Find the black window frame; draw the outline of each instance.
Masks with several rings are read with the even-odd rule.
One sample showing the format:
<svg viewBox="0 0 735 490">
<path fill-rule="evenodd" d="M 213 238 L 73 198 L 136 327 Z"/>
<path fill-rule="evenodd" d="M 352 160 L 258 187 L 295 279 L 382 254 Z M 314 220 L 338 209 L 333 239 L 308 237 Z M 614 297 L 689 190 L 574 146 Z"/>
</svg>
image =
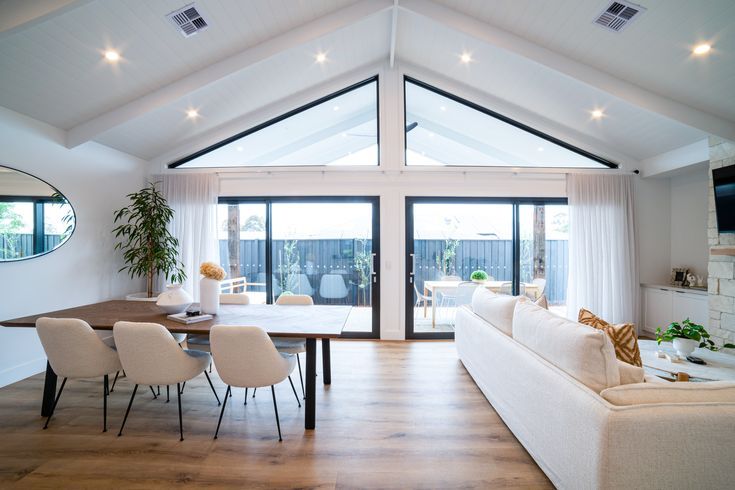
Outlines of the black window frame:
<svg viewBox="0 0 735 490">
<path fill-rule="evenodd" d="M 557 198 L 525 197 L 491 197 L 405 196 L 405 255 L 406 259 L 405 270 L 405 339 L 454 339 L 454 332 L 414 332 L 414 303 L 413 262 L 412 258 L 414 254 L 414 232 L 413 205 L 418 203 L 433 204 L 441 203 L 454 204 L 512 204 L 513 269 L 512 290 L 513 295 L 517 295 L 520 287 L 520 226 L 520 205 L 568 205 L 567 197 Z"/>
<path fill-rule="evenodd" d="M 342 95 L 375 82 L 376 98 L 376 133 L 377 155 L 377 167 L 381 166 L 380 155 L 380 85 L 379 74 L 373 76 L 320 98 L 256 125 L 246 130 L 236 134 L 168 164 L 168 169 L 177 169 L 184 164 L 238 140 L 275 124 Z M 280 165 L 252 166 L 244 165 L 236 167 L 185 167 L 181 169 L 222 168 L 244 169 L 259 168 L 284 168 L 327 167 L 327 165 Z"/>
<path fill-rule="evenodd" d="M 424 82 L 408 75 L 404 75 L 403 82 L 403 111 L 404 129 L 407 125 L 407 112 L 406 87 L 408 82 L 445 97 L 453 101 L 471 108 L 522 130 L 601 164 L 608 168 L 601 168 L 597 170 L 618 169 L 620 165 L 534 128 L 490 109 Z M 521 167 L 531 169 L 552 169 L 561 170 L 575 169 L 596 170 L 592 167 L 557 167 L 535 166 L 533 167 Z M 465 164 L 467 165 L 443 165 L 449 168 L 515 168 L 510 166 L 506 167 L 477 165 Z M 408 140 L 406 131 L 404 130 L 404 167 L 421 167 L 421 165 L 408 165 L 407 158 Z"/>
<path fill-rule="evenodd" d="M 219 197 L 218 204 L 229 204 L 254 203 L 265 204 L 266 210 L 265 233 L 266 231 L 265 248 L 266 304 L 273 304 L 272 287 L 273 270 L 272 245 L 272 205 L 282 203 L 368 203 L 373 205 L 372 224 L 372 253 L 375 254 L 374 260 L 376 281 L 372 287 L 371 297 L 372 305 L 372 330 L 368 332 L 360 332 L 342 331 L 341 338 L 380 339 L 380 259 L 381 255 L 380 244 L 380 196 L 371 196 L 366 196 L 244 196 L 240 197 L 236 196 Z"/>
<path fill-rule="evenodd" d="M 66 199 L 59 197 L 0 195 L 0 203 L 33 203 L 33 228 L 32 232 L 33 254 L 28 256 L 12 259 L 1 259 L 0 263 L 5 262 L 12 262 L 30 259 L 44 255 L 60 247 L 70 239 L 76 227 L 76 215 L 74 209 Z M 45 213 L 44 204 L 66 204 L 71 207 L 75 222 L 71 232 L 67 238 L 56 247 L 49 250 L 45 250 Z"/>
</svg>

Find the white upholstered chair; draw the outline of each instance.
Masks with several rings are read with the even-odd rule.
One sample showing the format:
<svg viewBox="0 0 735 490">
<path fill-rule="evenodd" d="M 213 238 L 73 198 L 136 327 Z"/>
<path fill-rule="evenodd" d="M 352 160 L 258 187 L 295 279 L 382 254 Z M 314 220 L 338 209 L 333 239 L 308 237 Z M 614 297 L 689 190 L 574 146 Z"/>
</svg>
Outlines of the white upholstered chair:
<svg viewBox="0 0 735 490">
<path fill-rule="evenodd" d="M 535 295 L 534 300 L 539 298 L 544 294 L 547 282 L 548 281 L 544 278 L 533 278 L 532 282 L 537 288 Z"/>
<path fill-rule="evenodd" d="M 64 378 L 44 427 L 46 429 L 53 414 L 65 385 L 68 379 L 78 379 L 103 377 L 103 431 L 107 431 L 107 397 L 109 393 L 109 374 L 121 370 L 121 364 L 116 350 L 105 343 L 85 321 L 78 319 L 55 318 L 41 317 L 36 322 L 36 330 L 48 358 L 49 363 L 56 374 Z"/>
<path fill-rule="evenodd" d="M 223 381 L 228 385 L 214 437 L 216 440 L 227 401 L 232 387 L 246 388 L 246 401 L 247 399 L 247 389 L 270 386 L 271 388 L 279 437 L 279 441 L 282 440 L 274 386 L 288 378 L 295 396 L 299 401 L 290 375 L 295 366 L 295 356 L 279 353 L 270 338 L 264 330 L 258 327 L 246 326 L 214 325 L 210 331 L 210 338 L 212 354 L 217 371 Z"/>
<path fill-rule="evenodd" d="M 181 404 L 181 383 L 194 378 L 203 372 L 220 404 L 219 399 L 206 371 L 211 359 L 210 353 L 181 349 L 169 331 L 162 325 L 154 323 L 143 323 L 120 321 L 112 326 L 115 342 L 122 366 L 128 378 L 135 384 L 118 436 L 121 436 L 139 385 L 177 385 L 180 433 L 180 440 L 183 440 L 183 430 Z"/>
<path fill-rule="evenodd" d="M 325 299 L 341 299 L 347 297 L 348 291 L 343 276 L 339 274 L 324 274 L 321 278 L 320 282 L 319 293 L 320 296 Z"/>
<path fill-rule="evenodd" d="M 187 343 L 188 347 L 193 350 L 198 350 L 208 352 L 210 351 L 210 344 L 209 335 L 193 334 L 189 336 Z M 219 300 L 220 304 L 230 304 L 249 305 L 250 303 L 249 296 L 244 293 L 221 293 L 219 296 Z M 211 364 L 210 366 L 210 373 L 211 371 Z"/>
</svg>

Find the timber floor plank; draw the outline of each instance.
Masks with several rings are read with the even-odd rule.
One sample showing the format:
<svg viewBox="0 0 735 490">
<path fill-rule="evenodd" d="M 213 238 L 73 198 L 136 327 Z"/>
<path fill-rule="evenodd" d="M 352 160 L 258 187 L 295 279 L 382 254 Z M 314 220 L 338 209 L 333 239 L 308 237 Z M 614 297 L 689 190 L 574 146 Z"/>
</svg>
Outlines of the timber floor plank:
<svg viewBox="0 0 735 490">
<path fill-rule="evenodd" d="M 243 406 L 244 389 L 233 389 L 217 440 L 212 439 L 220 411 L 204 376 L 187 383 L 183 396 L 184 442 L 178 441 L 178 416 L 174 387 L 170 403 L 166 403 L 165 387 L 161 387 L 162 396 L 154 400 L 149 390 L 140 387 L 122 437 L 116 437 L 133 386 L 122 376 L 109 399 L 108 433 L 102 433 L 101 380 L 68 381 L 48 430 L 44 430 L 40 410 L 43 378 L 42 374 L 0 389 L 0 488 L 156 488 L 182 485 L 197 488 L 309 488 L 318 489 L 387 488 L 552 488 L 551 483 L 500 419 L 459 362 L 452 341 L 412 342 L 334 341 L 332 348 L 332 385 L 326 388 L 317 377 L 317 430 L 303 430 L 303 405 L 300 409 L 287 382 L 276 387 L 284 442 L 278 442 L 270 390 L 262 389 Z M 221 399 L 226 388 L 215 372 L 211 377 Z M 293 379 L 299 391 L 297 370 Z"/>
</svg>

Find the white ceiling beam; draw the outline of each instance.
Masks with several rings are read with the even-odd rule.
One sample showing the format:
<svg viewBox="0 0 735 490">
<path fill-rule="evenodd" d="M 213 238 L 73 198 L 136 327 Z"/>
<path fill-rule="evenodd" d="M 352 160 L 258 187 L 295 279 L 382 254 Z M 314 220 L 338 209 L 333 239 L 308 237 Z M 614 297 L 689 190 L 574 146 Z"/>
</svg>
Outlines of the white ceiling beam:
<svg viewBox="0 0 735 490">
<path fill-rule="evenodd" d="M 91 2 L 93 0 L 4 0 L 0 2 L 0 39 L 6 36 L 16 33 L 74 9 Z"/>
<path fill-rule="evenodd" d="M 665 176 L 670 172 L 682 169 L 703 163 L 709 161 L 709 143 L 708 139 L 704 139 L 646 159 L 641 162 L 641 177 Z"/>
<path fill-rule="evenodd" d="M 67 133 L 67 148 L 73 148 L 84 143 L 111 129 L 175 101 L 197 90 L 274 56 L 320 38 L 384 11 L 393 7 L 391 0 L 362 0 L 357 3 L 297 27 L 248 49 L 190 74 L 170 84 L 160 88 L 140 98 L 97 116 L 70 129 Z"/>
<path fill-rule="evenodd" d="M 368 64 L 314 86 L 308 88 L 231 120 L 194 137 L 172 142 L 167 146 L 174 149 L 165 152 L 151 159 L 154 166 L 158 166 L 162 172 L 166 170 L 168 164 L 193 153 L 276 117 L 356 83 L 376 75 L 381 75 L 385 62 Z"/>
<path fill-rule="evenodd" d="M 536 62 L 608 93 L 637 106 L 680 122 L 687 125 L 735 141 L 735 122 L 711 114 L 658 94 L 560 54 L 509 32 L 429 0 L 404 0 L 400 3 L 399 8 L 430 19 L 479 40 Z"/>
<path fill-rule="evenodd" d="M 389 58 L 390 62 L 391 69 L 394 65 L 396 52 L 397 34 L 398 12 L 398 0 L 394 0 L 392 12 L 392 17 L 390 47 L 390 54 Z"/>
</svg>

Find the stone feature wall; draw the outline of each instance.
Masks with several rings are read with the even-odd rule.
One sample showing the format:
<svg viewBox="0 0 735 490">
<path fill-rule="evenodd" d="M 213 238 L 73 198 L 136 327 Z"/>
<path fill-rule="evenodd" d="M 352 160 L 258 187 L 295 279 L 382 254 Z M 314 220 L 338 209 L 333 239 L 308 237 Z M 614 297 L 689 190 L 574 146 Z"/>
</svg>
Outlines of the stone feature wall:
<svg viewBox="0 0 735 490">
<path fill-rule="evenodd" d="M 710 137 L 709 143 L 710 151 L 709 202 L 708 239 L 710 250 L 708 271 L 709 303 L 709 326 L 708 330 L 717 343 L 731 342 L 735 344 L 735 256 L 721 255 L 712 255 L 711 248 L 735 247 L 735 234 L 719 234 L 717 226 L 711 170 L 735 164 L 735 143 L 715 137 Z"/>
</svg>

